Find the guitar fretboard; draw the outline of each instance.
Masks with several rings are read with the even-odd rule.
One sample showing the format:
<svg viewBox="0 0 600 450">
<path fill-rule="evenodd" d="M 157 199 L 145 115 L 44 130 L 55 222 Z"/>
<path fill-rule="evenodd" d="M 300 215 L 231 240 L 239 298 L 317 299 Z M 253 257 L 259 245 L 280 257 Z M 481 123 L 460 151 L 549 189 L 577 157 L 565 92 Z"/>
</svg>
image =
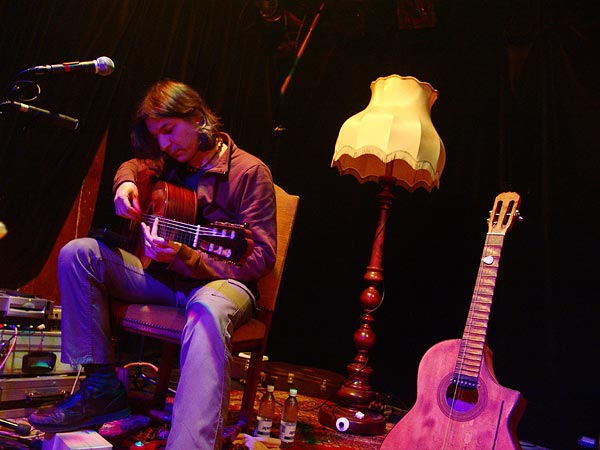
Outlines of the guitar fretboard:
<svg viewBox="0 0 600 450">
<path fill-rule="evenodd" d="M 492 301 L 504 238 L 504 234 L 487 233 L 486 239 L 477 277 L 475 288 L 470 307 L 467 322 L 463 334 L 454 374 L 454 381 L 464 387 L 476 388 L 483 356 Z"/>
</svg>

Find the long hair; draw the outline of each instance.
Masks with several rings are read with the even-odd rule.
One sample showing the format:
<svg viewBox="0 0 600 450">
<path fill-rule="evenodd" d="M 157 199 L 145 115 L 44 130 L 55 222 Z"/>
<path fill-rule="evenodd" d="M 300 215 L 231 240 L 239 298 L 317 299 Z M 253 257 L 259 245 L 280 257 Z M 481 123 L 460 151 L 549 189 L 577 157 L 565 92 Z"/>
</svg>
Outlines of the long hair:
<svg viewBox="0 0 600 450">
<path fill-rule="evenodd" d="M 131 136 L 131 142 L 134 150 L 139 156 L 148 157 L 157 157 L 160 153 L 157 141 L 148 131 L 145 122 L 147 118 L 180 118 L 194 122 L 198 122 L 199 144 L 199 150 L 207 150 L 213 148 L 222 124 L 219 117 L 211 110 L 205 101 L 196 90 L 184 83 L 168 79 L 163 79 L 152 85 L 146 92 L 135 112 Z"/>
</svg>

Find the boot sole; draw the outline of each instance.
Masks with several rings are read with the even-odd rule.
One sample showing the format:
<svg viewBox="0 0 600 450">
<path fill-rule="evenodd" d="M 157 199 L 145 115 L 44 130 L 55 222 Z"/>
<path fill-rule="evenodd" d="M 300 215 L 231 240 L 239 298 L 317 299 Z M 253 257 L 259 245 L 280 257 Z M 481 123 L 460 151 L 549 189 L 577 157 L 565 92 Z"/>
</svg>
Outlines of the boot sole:
<svg viewBox="0 0 600 450">
<path fill-rule="evenodd" d="M 37 425 L 31 422 L 29 423 L 37 430 L 44 432 L 55 433 L 73 431 L 89 427 L 100 426 L 108 422 L 110 422 L 130 416 L 131 412 L 129 408 L 128 408 L 112 413 L 92 417 L 87 420 L 67 425 L 56 425 L 56 426 L 41 424 Z"/>
</svg>

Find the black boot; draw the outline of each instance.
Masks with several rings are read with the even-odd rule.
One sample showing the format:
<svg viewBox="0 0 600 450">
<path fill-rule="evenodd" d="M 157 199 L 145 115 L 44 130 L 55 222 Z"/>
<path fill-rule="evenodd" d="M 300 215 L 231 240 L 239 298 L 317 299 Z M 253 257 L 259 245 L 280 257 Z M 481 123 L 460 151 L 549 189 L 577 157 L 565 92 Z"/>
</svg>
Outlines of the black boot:
<svg viewBox="0 0 600 450">
<path fill-rule="evenodd" d="M 113 366 L 86 366 L 86 379 L 80 383 L 79 390 L 56 405 L 49 407 L 43 407 L 29 416 L 29 422 L 36 429 L 46 432 L 65 432 L 99 425 L 128 416 L 130 412 L 127 402 L 127 393 L 118 379 Z"/>
</svg>

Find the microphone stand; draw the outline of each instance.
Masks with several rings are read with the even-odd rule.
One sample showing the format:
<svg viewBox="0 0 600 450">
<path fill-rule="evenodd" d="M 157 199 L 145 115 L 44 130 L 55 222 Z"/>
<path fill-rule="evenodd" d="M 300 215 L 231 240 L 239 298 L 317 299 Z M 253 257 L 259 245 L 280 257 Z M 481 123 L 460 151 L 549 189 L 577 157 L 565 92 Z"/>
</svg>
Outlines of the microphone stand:
<svg viewBox="0 0 600 450">
<path fill-rule="evenodd" d="M 18 74 L 16 78 L 12 83 L 11 92 L 8 99 L 0 102 L 0 118 L 8 111 L 15 111 L 20 114 L 27 115 L 31 118 L 31 121 L 43 121 L 64 128 L 71 130 L 76 130 L 79 125 L 79 120 L 75 118 L 61 114 L 52 112 L 26 103 L 20 103 L 23 101 L 32 101 L 38 98 L 41 93 L 41 88 L 38 84 L 30 80 L 19 79 L 19 76 L 28 71 L 23 71 Z M 32 85 L 35 88 L 29 93 L 25 92 L 24 89 L 31 89 Z"/>
</svg>

